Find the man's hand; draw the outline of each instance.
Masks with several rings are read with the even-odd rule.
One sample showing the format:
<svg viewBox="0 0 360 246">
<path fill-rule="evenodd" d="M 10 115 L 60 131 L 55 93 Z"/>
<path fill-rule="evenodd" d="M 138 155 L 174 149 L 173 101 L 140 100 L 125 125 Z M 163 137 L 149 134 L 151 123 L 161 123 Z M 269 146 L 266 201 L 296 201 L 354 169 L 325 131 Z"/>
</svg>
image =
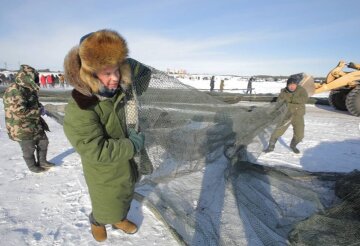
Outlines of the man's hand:
<svg viewBox="0 0 360 246">
<path fill-rule="evenodd" d="M 137 132 L 133 129 L 130 129 L 129 132 L 129 138 L 132 142 L 134 146 L 136 152 L 139 153 L 144 147 L 145 136 L 144 135 L 142 132 Z"/>
</svg>

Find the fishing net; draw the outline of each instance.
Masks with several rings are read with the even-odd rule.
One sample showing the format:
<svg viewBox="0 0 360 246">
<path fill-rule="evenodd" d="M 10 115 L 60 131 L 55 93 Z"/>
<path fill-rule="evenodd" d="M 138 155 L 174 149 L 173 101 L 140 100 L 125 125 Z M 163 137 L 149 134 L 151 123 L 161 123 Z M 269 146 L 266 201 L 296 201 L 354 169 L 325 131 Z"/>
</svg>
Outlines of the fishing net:
<svg viewBox="0 0 360 246">
<path fill-rule="evenodd" d="M 252 106 L 247 107 L 227 104 L 184 84 L 162 72 L 151 68 L 152 73 L 148 88 L 142 94 L 137 96 L 139 105 L 136 110 L 139 117 L 138 127 L 146 136 L 146 158 L 139 158 L 139 168 L 145 168 L 148 175 L 143 175 L 136 188 L 136 192 L 143 196 L 145 203 L 154 208 L 165 222 L 175 233 L 182 243 L 189 245 L 348 245 L 359 241 L 359 208 L 353 204 L 359 205 L 359 186 L 357 186 L 357 198 L 342 191 L 343 197 L 335 193 L 336 187 L 345 187 L 346 176 L 342 174 L 324 173 L 312 173 L 284 167 L 269 167 L 253 164 L 266 146 L 273 130 L 286 111 L 286 104 L 274 103 L 256 107 Z M 47 109 L 60 124 L 63 110 L 58 106 L 48 105 Z"/>
</svg>

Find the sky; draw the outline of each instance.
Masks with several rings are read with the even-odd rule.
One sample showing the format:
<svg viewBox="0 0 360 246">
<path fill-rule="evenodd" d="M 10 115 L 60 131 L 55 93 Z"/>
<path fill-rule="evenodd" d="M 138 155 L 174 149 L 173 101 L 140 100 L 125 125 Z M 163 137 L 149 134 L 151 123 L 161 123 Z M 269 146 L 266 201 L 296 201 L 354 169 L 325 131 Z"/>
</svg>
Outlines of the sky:
<svg viewBox="0 0 360 246">
<path fill-rule="evenodd" d="M 246 75 L 287 75 L 302 72 L 315 76 L 324 76 L 341 61 L 360 63 L 360 51 L 357 44 L 360 39 L 360 1 L 356 0 L 341 1 L 329 0 L 226 0 L 222 1 L 214 0 L 136 0 L 132 1 L 118 0 L 99 1 L 93 0 L 63 1 L 43 0 L 5 0 L 0 3 L 0 68 L 18 69 L 20 64 L 28 64 L 40 69 L 48 68 L 55 71 L 63 71 L 63 60 L 68 51 L 79 42 L 80 38 L 87 33 L 106 28 L 116 30 L 127 40 L 131 57 L 160 70 L 172 69 L 176 70 L 184 69 L 190 73 L 196 73 Z"/>
</svg>

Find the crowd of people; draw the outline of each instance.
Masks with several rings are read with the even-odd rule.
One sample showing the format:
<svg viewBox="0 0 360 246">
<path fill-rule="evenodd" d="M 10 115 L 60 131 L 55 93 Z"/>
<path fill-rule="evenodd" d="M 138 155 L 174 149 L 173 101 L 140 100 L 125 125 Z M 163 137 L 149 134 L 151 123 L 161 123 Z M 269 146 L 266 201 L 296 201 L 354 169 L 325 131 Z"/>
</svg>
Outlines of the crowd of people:
<svg viewBox="0 0 360 246">
<path fill-rule="evenodd" d="M 253 91 L 254 89 L 252 85 L 252 82 L 255 81 L 255 77 L 250 77 L 250 79 L 248 81 L 247 88 L 245 92 L 245 94 L 253 94 Z M 212 76 L 210 80 L 210 92 L 216 91 L 215 90 L 215 76 Z M 225 87 L 225 83 L 224 79 L 221 79 L 220 81 L 219 90 L 217 91 L 221 92 L 224 92 Z"/>
<path fill-rule="evenodd" d="M 47 74 L 49 75 L 42 74 L 40 77 L 40 86 L 43 88 L 49 88 L 60 87 L 64 88 L 69 86 L 68 85 L 65 80 L 63 74 L 59 73 L 60 74 Z"/>
<path fill-rule="evenodd" d="M 69 87 L 69 85 L 65 79 L 64 74 L 60 73 L 43 73 L 39 72 L 39 82 L 40 88 L 53 88 L 57 87 L 60 88 L 64 88 Z M 10 73 L 0 72 L 0 85 L 7 86 L 8 86 L 15 82 L 16 77 L 16 73 Z"/>
<path fill-rule="evenodd" d="M 10 74 L 2 73 L 0 71 L 0 85 L 9 85 L 14 82 L 15 82 L 15 73 L 8 73 Z"/>
</svg>

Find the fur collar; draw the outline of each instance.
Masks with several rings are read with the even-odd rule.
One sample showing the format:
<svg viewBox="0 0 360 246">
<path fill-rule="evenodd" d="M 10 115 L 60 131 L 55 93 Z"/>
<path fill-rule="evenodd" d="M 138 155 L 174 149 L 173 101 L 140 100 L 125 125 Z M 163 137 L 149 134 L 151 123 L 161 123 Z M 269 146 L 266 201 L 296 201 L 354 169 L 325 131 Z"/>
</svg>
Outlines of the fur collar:
<svg viewBox="0 0 360 246">
<path fill-rule="evenodd" d="M 79 107 L 83 110 L 87 109 L 92 106 L 96 105 L 99 101 L 99 98 L 95 95 L 94 94 L 89 96 L 82 93 L 75 89 L 72 92 L 72 96 Z"/>
</svg>

